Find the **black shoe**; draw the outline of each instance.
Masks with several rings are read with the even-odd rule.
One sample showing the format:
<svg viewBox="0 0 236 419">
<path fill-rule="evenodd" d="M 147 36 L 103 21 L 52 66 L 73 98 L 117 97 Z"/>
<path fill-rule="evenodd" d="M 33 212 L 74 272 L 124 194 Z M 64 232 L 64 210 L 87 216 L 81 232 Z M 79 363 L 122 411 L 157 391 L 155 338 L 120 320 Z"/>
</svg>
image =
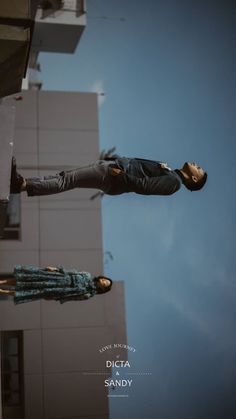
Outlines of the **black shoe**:
<svg viewBox="0 0 236 419">
<path fill-rule="evenodd" d="M 15 157 L 12 158 L 11 178 L 10 193 L 15 194 L 19 193 L 21 192 L 21 188 L 24 181 L 24 178 L 17 172 L 16 161 Z"/>
</svg>

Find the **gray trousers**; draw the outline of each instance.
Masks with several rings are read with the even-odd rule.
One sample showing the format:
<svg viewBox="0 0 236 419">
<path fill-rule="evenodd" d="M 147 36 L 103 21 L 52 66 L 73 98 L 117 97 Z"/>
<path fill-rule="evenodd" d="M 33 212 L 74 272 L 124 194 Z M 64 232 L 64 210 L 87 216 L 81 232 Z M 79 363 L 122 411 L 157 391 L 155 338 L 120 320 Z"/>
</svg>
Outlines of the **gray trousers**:
<svg viewBox="0 0 236 419">
<path fill-rule="evenodd" d="M 63 171 L 52 176 L 35 177 L 26 179 L 26 189 L 28 196 L 36 196 L 56 194 L 76 188 L 89 188 L 102 190 L 104 193 L 108 192 L 112 185 L 113 176 L 110 173 L 110 168 L 118 166 L 112 161 L 97 160 L 95 163 L 85 167 L 81 167 L 70 171 Z"/>
</svg>

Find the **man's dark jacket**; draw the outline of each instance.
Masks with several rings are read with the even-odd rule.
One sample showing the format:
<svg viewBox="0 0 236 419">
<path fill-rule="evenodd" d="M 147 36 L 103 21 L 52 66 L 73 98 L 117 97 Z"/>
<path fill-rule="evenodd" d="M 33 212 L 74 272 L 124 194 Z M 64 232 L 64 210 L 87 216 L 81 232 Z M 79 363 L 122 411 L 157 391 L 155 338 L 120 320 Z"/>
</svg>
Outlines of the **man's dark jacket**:
<svg viewBox="0 0 236 419">
<path fill-rule="evenodd" d="M 180 189 L 182 182 L 180 177 L 177 172 L 167 167 L 166 164 L 157 161 L 135 158 L 129 158 L 116 156 L 111 158 L 106 158 L 103 160 L 111 160 L 114 166 L 121 169 L 122 173 L 112 177 L 111 186 L 106 193 L 110 195 L 115 195 L 127 192 L 133 192 L 145 195 L 171 195 Z"/>
</svg>

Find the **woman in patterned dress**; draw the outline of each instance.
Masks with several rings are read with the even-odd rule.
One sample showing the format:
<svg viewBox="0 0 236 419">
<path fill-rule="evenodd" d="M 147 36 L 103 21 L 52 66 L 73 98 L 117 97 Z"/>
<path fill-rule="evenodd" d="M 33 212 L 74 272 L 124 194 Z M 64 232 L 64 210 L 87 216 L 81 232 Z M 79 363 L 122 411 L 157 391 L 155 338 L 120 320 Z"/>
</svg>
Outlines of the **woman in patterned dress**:
<svg viewBox="0 0 236 419">
<path fill-rule="evenodd" d="M 0 288 L 0 295 L 14 295 L 14 304 L 18 304 L 41 299 L 52 300 L 56 300 L 62 303 L 74 300 L 84 300 L 92 297 L 96 294 L 100 294 L 110 291 L 112 284 L 112 280 L 103 276 L 94 277 L 88 272 L 81 272 L 75 269 L 67 270 L 62 267 L 48 267 L 44 269 L 32 266 L 23 266 L 19 265 L 14 268 L 14 279 L 10 278 L 0 280 L 0 287 L 4 285 L 5 288 Z"/>
</svg>

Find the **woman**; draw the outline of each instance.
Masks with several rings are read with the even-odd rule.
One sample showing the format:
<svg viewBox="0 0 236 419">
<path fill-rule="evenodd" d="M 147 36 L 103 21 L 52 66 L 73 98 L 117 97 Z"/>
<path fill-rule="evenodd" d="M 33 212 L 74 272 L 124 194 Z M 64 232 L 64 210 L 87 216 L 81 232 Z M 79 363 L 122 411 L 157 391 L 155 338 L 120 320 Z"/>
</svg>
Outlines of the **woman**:
<svg viewBox="0 0 236 419">
<path fill-rule="evenodd" d="M 59 300 L 61 304 L 67 301 L 88 299 L 96 294 L 100 294 L 110 291 L 112 284 L 112 280 L 104 276 L 92 277 L 90 273 L 86 272 L 81 272 L 75 269 L 71 270 L 66 270 L 62 267 L 48 267 L 44 269 L 31 266 L 16 266 L 14 269 L 14 279 L 6 279 L 0 280 L 0 286 L 4 285 L 6 288 L 0 288 L 0 295 L 14 295 L 14 304 L 18 304 L 41 299 L 41 298 L 49 300 Z"/>
</svg>

